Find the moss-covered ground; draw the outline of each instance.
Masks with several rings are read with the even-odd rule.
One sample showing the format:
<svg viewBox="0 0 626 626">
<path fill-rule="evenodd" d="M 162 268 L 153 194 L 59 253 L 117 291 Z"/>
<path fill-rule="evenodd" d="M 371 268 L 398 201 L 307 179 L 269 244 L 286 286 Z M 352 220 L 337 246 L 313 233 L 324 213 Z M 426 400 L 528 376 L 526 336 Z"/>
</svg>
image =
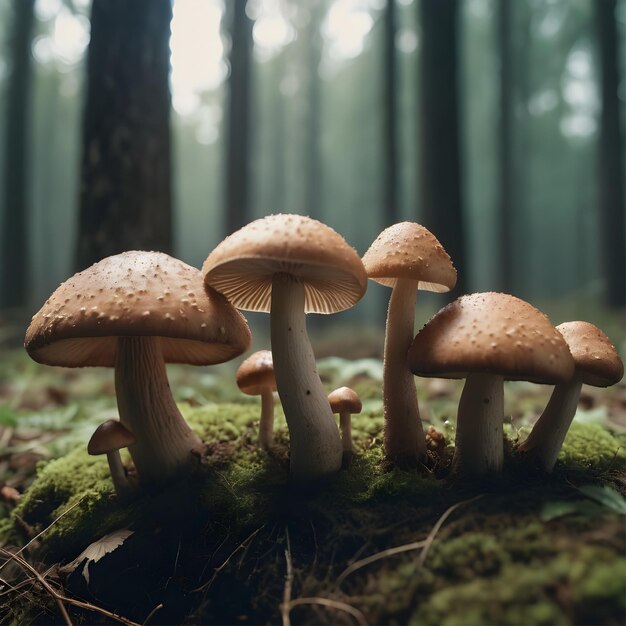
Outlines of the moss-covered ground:
<svg viewBox="0 0 626 626">
<path fill-rule="evenodd" d="M 208 445 L 192 477 L 123 503 L 114 494 L 105 458 L 88 456 L 84 445 L 95 422 L 114 412 L 108 377 L 80 379 L 82 387 L 72 389 L 75 406 L 64 398 L 59 407 L 13 411 L 31 433 L 52 414 L 64 424 L 52 451 L 38 440 L 39 460 L 36 477 L 20 485 L 21 496 L 0 523 L 6 546 L 13 550 L 37 537 L 21 554 L 66 597 L 82 599 L 138 623 L 275 624 L 616 624 L 626 623 L 626 574 L 623 495 L 626 460 L 622 420 L 624 388 L 584 397 L 554 473 L 549 478 L 533 472 L 511 454 L 516 440 L 524 435 L 529 415 L 536 415 L 546 398 L 527 384 L 507 386 L 507 413 L 515 419 L 507 426 L 508 456 L 504 475 L 497 480 L 468 484 L 445 477 L 450 448 L 439 446 L 429 468 L 394 468 L 383 462 L 379 363 L 373 359 L 353 362 L 330 358 L 320 367 L 329 388 L 350 382 L 364 399 L 364 412 L 353 420 L 355 452 L 335 478 L 311 491 L 291 486 L 288 479 L 288 438 L 282 413 L 277 416 L 276 446 L 267 454 L 256 443 L 259 406 L 256 400 L 239 396 L 231 382 L 205 373 L 186 386 L 187 369 L 170 373 L 185 417 Z M 0 619 L 7 623 L 64 623 L 58 606 L 42 586 L 13 562 L 0 571 Z M 423 380 L 419 390 L 424 417 L 452 442 L 454 435 L 454 409 L 461 385 Z M 87 545 L 123 528 L 134 532 L 119 546 L 89 566 L 89 581 L 83 576 L 83 562 L 72 572 L 55 566 L 70 563 Z M 112 623 L 114 619 L 64 603 L 74 623 Z M 95 392 L 106 398 L 98 407 L 80 400 Z M 26 453 L 18 441 L 13 454 Z"/>
</svg>

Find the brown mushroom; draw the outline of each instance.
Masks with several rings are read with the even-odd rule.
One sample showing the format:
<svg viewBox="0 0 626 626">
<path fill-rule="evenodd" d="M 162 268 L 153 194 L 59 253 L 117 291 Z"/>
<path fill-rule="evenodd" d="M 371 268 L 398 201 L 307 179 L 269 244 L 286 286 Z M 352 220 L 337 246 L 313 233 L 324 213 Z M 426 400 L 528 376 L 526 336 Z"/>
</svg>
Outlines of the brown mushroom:
<svg viewBox="0 0 626 626">
<path fill-rule="evenodd" d="M 340 418 L 340 426 L 343 448 L 344 452 L 352 452 L 351 414 L 359 414 L 362 409 L 362 403 L 355 391 L 348 387 L 344 386 L 334 390 L 327 396 L 333 413 L 339 414 Z"/>
<path fill-rule="evenodd" d="M 598 387 L 608 387 L 620 381 L 624 373 L 624 366 L 614 346 L 606 335 L 593 324 L 581 321 L 562 323 L 556 327 L 567 343 L 575 363 L 574 375 L 567 381 L 556 386 L 545 409 L 526 440 L 519 446 L 518 451 L 532 455 L 544 471 L 549 472 L 553 469 L 564 440 L 576 412 L 581 389 L 583 383 Z"/>
<path fill-rule="evenodd" d="M 362 259 L 370 279 L 393 289 L 389 302 L 384 351 L 383 395 L 384 403 L 384 445 L 387 455 L 393 457 L 426 457 L 425 437 L 420 418 L 414 378 L 406 364 L 406 355 L 413 340 L 416 297 L 418 290 L 445 292 L 455 287 L 457 275 L 450 258 L 434 235 L 421 225 L 410 222 L 402 222 L 385 229 L 372 244 Z"/>
<path fill-rule="evenodd" d="M 276 388 L 276 384 L 271 351 L 267 350 L 261 350 L 253 354 L 241 363 L 236 375 L 236 381 L 239 388 L 244 394 L 256 396 L 261 395 L 262 407 L 259 428 L 259 441 L 262 447 L 266 449 L 273 444 L 274 404 L 274 392 Z"/>
<path fill-rule="evenodd" d="M 171 394 L 165 368 L 165 362 L 207 365 L 226 361 L 246 351 L 251 338 L 245 319 L 218 292 L 205 290 L 199 270 L 165 254 L 156 252 L 132 251 L 106 258 L 70 278 L 58 288 L 34 317 L 26 333 L 25 346 L 31 357 L 40 363 L 69 367 L 106 366 L 115 368 L 115 381 L 120 421 L 137 439 L 129 449 L 141 481 L 147 484 L 163 481 L 190 467 L 193 461 L 193 451 L 202 449 L 202 443 L 182 417 Z"/>
<path fill-rule="evenodd" d="M 341 468 L 342 448 L 338 430 L 318 374 L 314 354 L 306 332 L 305 313 L 333 313 L 350 307 L 362 297 L 366 290 L 367 280 L 363 266 L 355 250 L 333 229 L 313 219 L 298 215 L 273 215 L 250 223 L 224 240 L 208 257 L 203 267 L 206 284 L 224 294 L 235 306 L 245 310 L 270 312 L 272 353 L 278 391 L 285 414 L 290 434 L 290 464 L 292 478 L 301 481 L 313 480 L 336 472 Z"/>
<path fill-rule="evenodd" d="M 460 297 L 437 313 L 417 334 L 408 354 L 409 367 L 416 375 L 446 378 L 467 378 L 458 408 L 454 467 L 459 472 L 478 475 L 493 471 L 500 472 L 503 462 L 503 380 L 526 380 L 550 384 L 567 381 L 571 377 L 574 366 L 567 344 L 545 315 L 528 303 L 507 294 L 495 293 L 480 293 Z"/>
</svg>

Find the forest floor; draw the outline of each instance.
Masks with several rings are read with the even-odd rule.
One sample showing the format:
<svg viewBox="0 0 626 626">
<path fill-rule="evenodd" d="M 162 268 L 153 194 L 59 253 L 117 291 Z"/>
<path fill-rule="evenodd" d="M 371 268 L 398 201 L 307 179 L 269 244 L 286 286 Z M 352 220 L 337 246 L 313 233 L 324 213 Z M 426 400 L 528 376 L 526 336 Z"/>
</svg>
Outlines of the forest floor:
<svg viewBox="0 0 626 626">
<path fill-rule="evenodd" d="M 171 387 L 187 420 L 209 446 L 191 478 L 122 503 L 114 495 L 105 458 L 87 456 L 85 445 L 98 423 L 117 415 L 111 371 L 102 369 L 70 370 L 37 366 L 19 348 L 0 351 L 0 623 L 30 623 L 385 624 L 626 624 L 626 550 L 624 533 L 626 478 L 626 382 L 609 389 L 584 388 L 579 409 L 554 473 L 546 478 L 523 465 L 511 452 L 545 405 L 551 389 L 526 383 L 506 384 L 507 459 L 504 475 L 493 481 L 461 484 L 446 477 L 454 436 L 454 417 L 463 382 L 416 379 L 423 421 L 445 437 L 431 440 L 432 461 L 428 468 L 393 468 L 384 462 L 382 450 L 381 361 L 376 358 L 320 358 L 320 372 L 327 389 L 351 385 L 363 399 L 363 412 L 352 420 L 355 452 L 335 479 L 313 491 L 303 492 L 288 483 L 288 438 L 282 412 L 277 411 L 275 446 L 269 454 L 257 448 L 259 401 L 240 394 L 234 382 L 234 368 L 168 368 Z M 356 344 L 359 356 L 370 355 L 364 339 Z"/>
</svg>

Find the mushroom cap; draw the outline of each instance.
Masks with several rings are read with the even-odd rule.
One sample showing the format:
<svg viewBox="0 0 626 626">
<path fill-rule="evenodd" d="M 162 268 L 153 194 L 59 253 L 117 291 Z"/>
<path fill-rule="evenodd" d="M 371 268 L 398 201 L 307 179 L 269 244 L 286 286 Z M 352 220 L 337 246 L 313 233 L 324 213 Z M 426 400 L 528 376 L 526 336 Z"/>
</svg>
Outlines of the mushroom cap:
<svg viewBox="0 0 626 626">
<path fill-rule="evenodd" d="M 272 277 L 278 273 L 290 274 L 303 281 L 305 293 L 305 313 L 331 313 L 347 309 L 357 302 L 365 293 L 367 286 L 367 277 L 362 263 L 356 251 L 334 230 L 321 222 L 302 215 L 276 214 L 251 222 L 225 239 L 210 253 L 203 266 L 205 283 L 225 295 L 234 306 L 245 310 L 270 312 L 271 303 Z"/>
<path fill-rule="evenodd" d="M 253 354 L 242 362 L 236 374 L 236 381 L 239 388 L 242 392 L 248 395 L 260 395 L 264 389 L 270 388 L 272 391 L 276 390 L 276 383 L 273 365 L 272 352 L 268 350 L 261 350 Z"/>
<path fill-rule="evenodd" d="M 118 421 L 110 418 L 97 427 L 89 441 L 87 449 L 89 455 L 97 455 L 109 453 L 132 445 L 135 441 L 134 435 Z"/>
<path fill-rule="evenodd" d="M 574 363 L 565 340 L 550 322 L 546 315 L 528 303 L 508 294 L 490 292 L 473 294 L 460 297 L 439 311 L 417 334 L 408 352 L 408 360 L 411 371 L 417 375 L 450 378 L 464 378 L 470 373 L 484 373 L 504 376 L 507 380 L 526 380 L 539 383 L 554 384 L 570 380 L 574 372 Z"/>
<path fill-rule="evenodd" d="M 70 367 L 115 365 L 118 336 L 158 336 L 165 362 L 207 365 L 226 361 L 244 352 L 250 344 L 251 336 L 246 320 L 222 295 L 212 290 L 206 291 L 199 270 L 161 252 L 131 251 L 106 258 L 62 283 L 33 318 L 25 336 L 25 347 L 32 358 L 40 363 Z"/>
<path fill-rule="evenodd" d="M 576 372 L 582 377 L 582 381 L 586 384 L 599 387 L 605 387 L 613 385 L 620 381 L 624 373 L 624 365 L 615 347 L 604 333 L 597 327 L 589 322 L 581 321 L 574 321 L 561 324 L 555 328 L 561 333 L 568 345 L 576 366 Z"/>
<path fill-rule="evenodd" d="M 411 222 L 401 222 L 393 225 L 382 231 L 364 255 L 362 260 L 369 278 L 387 287 L 394 287 L 397 279 L 403 278 L 419 281 L 418 289 L 436 292 L 446 292 L 454 288 L 457 278 L 457 273 L 448 254 L 435 236 L 427 229 L 419 224 Z"/>
<path fill-rule="evenodd" d="M 362 408 L 362 403 L 358 395 L 350 388 L 345 386 L 334 390 L 327 396 L 333 413 L 343 413 L 348 412 L 352 414 L 357 414 L 361 412 Z"/>
</svg>

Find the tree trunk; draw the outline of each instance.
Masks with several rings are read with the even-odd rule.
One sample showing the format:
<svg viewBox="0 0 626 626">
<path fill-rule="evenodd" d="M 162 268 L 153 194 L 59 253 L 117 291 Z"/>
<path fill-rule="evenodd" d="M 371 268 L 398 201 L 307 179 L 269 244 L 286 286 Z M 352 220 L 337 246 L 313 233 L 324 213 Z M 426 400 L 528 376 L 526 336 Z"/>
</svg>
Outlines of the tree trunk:
<svg viewBox="0 0 626 626">
<path fill-rule="evenodd" d="M 12 7 L 14 18 L 9 46 L 9 74 L 6 87 L 6 114 L 4 148 L 4 222 L 2 231 L 1 260 L 1 283 L 2 289 L 0 304 L 7 309 L 26 305 L 29 277 L 28 226 L 29 210 L 27 192 L 29 121 L 32 69 L 31 44 L 34 16 L 34 0 L 13 0 Z"/>
<path fill-rule="evenodd" d="M 234 0 L 228 9 L 232 12 L 229 92 L 226 167 L 226 229 L 227 235 L 239 229 L 249 221 L 250 169 L 250 93 L 252 54 L 252 22 L 246 14 L 247 0 Z"/>
<path fill-rule="evenodd" d="M 286 143 L 285 138 L 286 114 L 285 97 L 281 90 L 281 84 L 285 75 L 285 62 L 286 52 L 282 50 L 273 62 L 275 74 L 273 78 L 274 88 L 272 119 L 272 141 L 271 154 L 273 154 L 271 194 L 270 198 L 273 203 L 275 212 L 286 211 L 285 158 Z"/>
<path fill-rule="evenodd" d="M 615 14 L 617 0 L 596 0 L 601 68 L 601 96 L 602 106 L 600 120 L 599 157 L 599 202 L 601 225 L 601 251 L 606 281 L 606 291 L 607 305 L 614 307 L 626 307 L 626 279 L 624 273 L 626 264 L 625 217 L 626 210 L 625 189 L 625 170 L 622 129 L 620 114 L 620 104 L 618 92 L 620 80 L 618 35 Z"/>
<path fill-rule="evenodd" d="M 462 188 L 460 142 L 460 120 L 458 68 L 457 0 L 420 0 L 422 41 L 420 59 L 421 94 L 421 191 L 423 224 L 434 233 L 448 252 L 459 271 L 455 293 L 466 292 L 467 265 L 465 261 L 464 222 L 462 207 Z"/>
<path fill-rule="evenodd" d="M 396 23 L 396 9 L 395 0 L 387 0 L 384 18 L 384 41 L 383 90 L 384 133 L 383 140 L 384 152 L 383 156 L 384 168 L 384 180 L 383 184 L 384 192 L 383 204 L 385 228 L 399 221 L 398 180 L 397 112 L 397 92 L 398 94 L 395 41 L 397 28 Z"/>
<path fill-rule="evenodd" d="M 149 249 L 170 252 L 172 245 L 172 206 L 171 202 L 169 121 L 171 100 L 169 86 L 171 1 L 165 0 L 93 0 L 89 49 L 86 103 L 84 118 L 79 227 L 77 265 L 81 269 L 107 256 L 131 249 Z"/>
<path fill-rule="evenodd" d="M 500 107 L 499 130 L 497 144 L 499 166 L 498 191 L 498 254 L 497 265 L 499 269 L 498 290 L 511 294 L 513 279 L 513 216 L 515 212 L 514 201 L 514 152 L 513 148 L 515 119 L 513 94 L 514 94 L 512 23 L 513 6 L 511 0 L 498 0 L 497 9 L 498 37 L 498 45 L 500 60 L 500 87 L 499 99 Z"/>
</svg>

